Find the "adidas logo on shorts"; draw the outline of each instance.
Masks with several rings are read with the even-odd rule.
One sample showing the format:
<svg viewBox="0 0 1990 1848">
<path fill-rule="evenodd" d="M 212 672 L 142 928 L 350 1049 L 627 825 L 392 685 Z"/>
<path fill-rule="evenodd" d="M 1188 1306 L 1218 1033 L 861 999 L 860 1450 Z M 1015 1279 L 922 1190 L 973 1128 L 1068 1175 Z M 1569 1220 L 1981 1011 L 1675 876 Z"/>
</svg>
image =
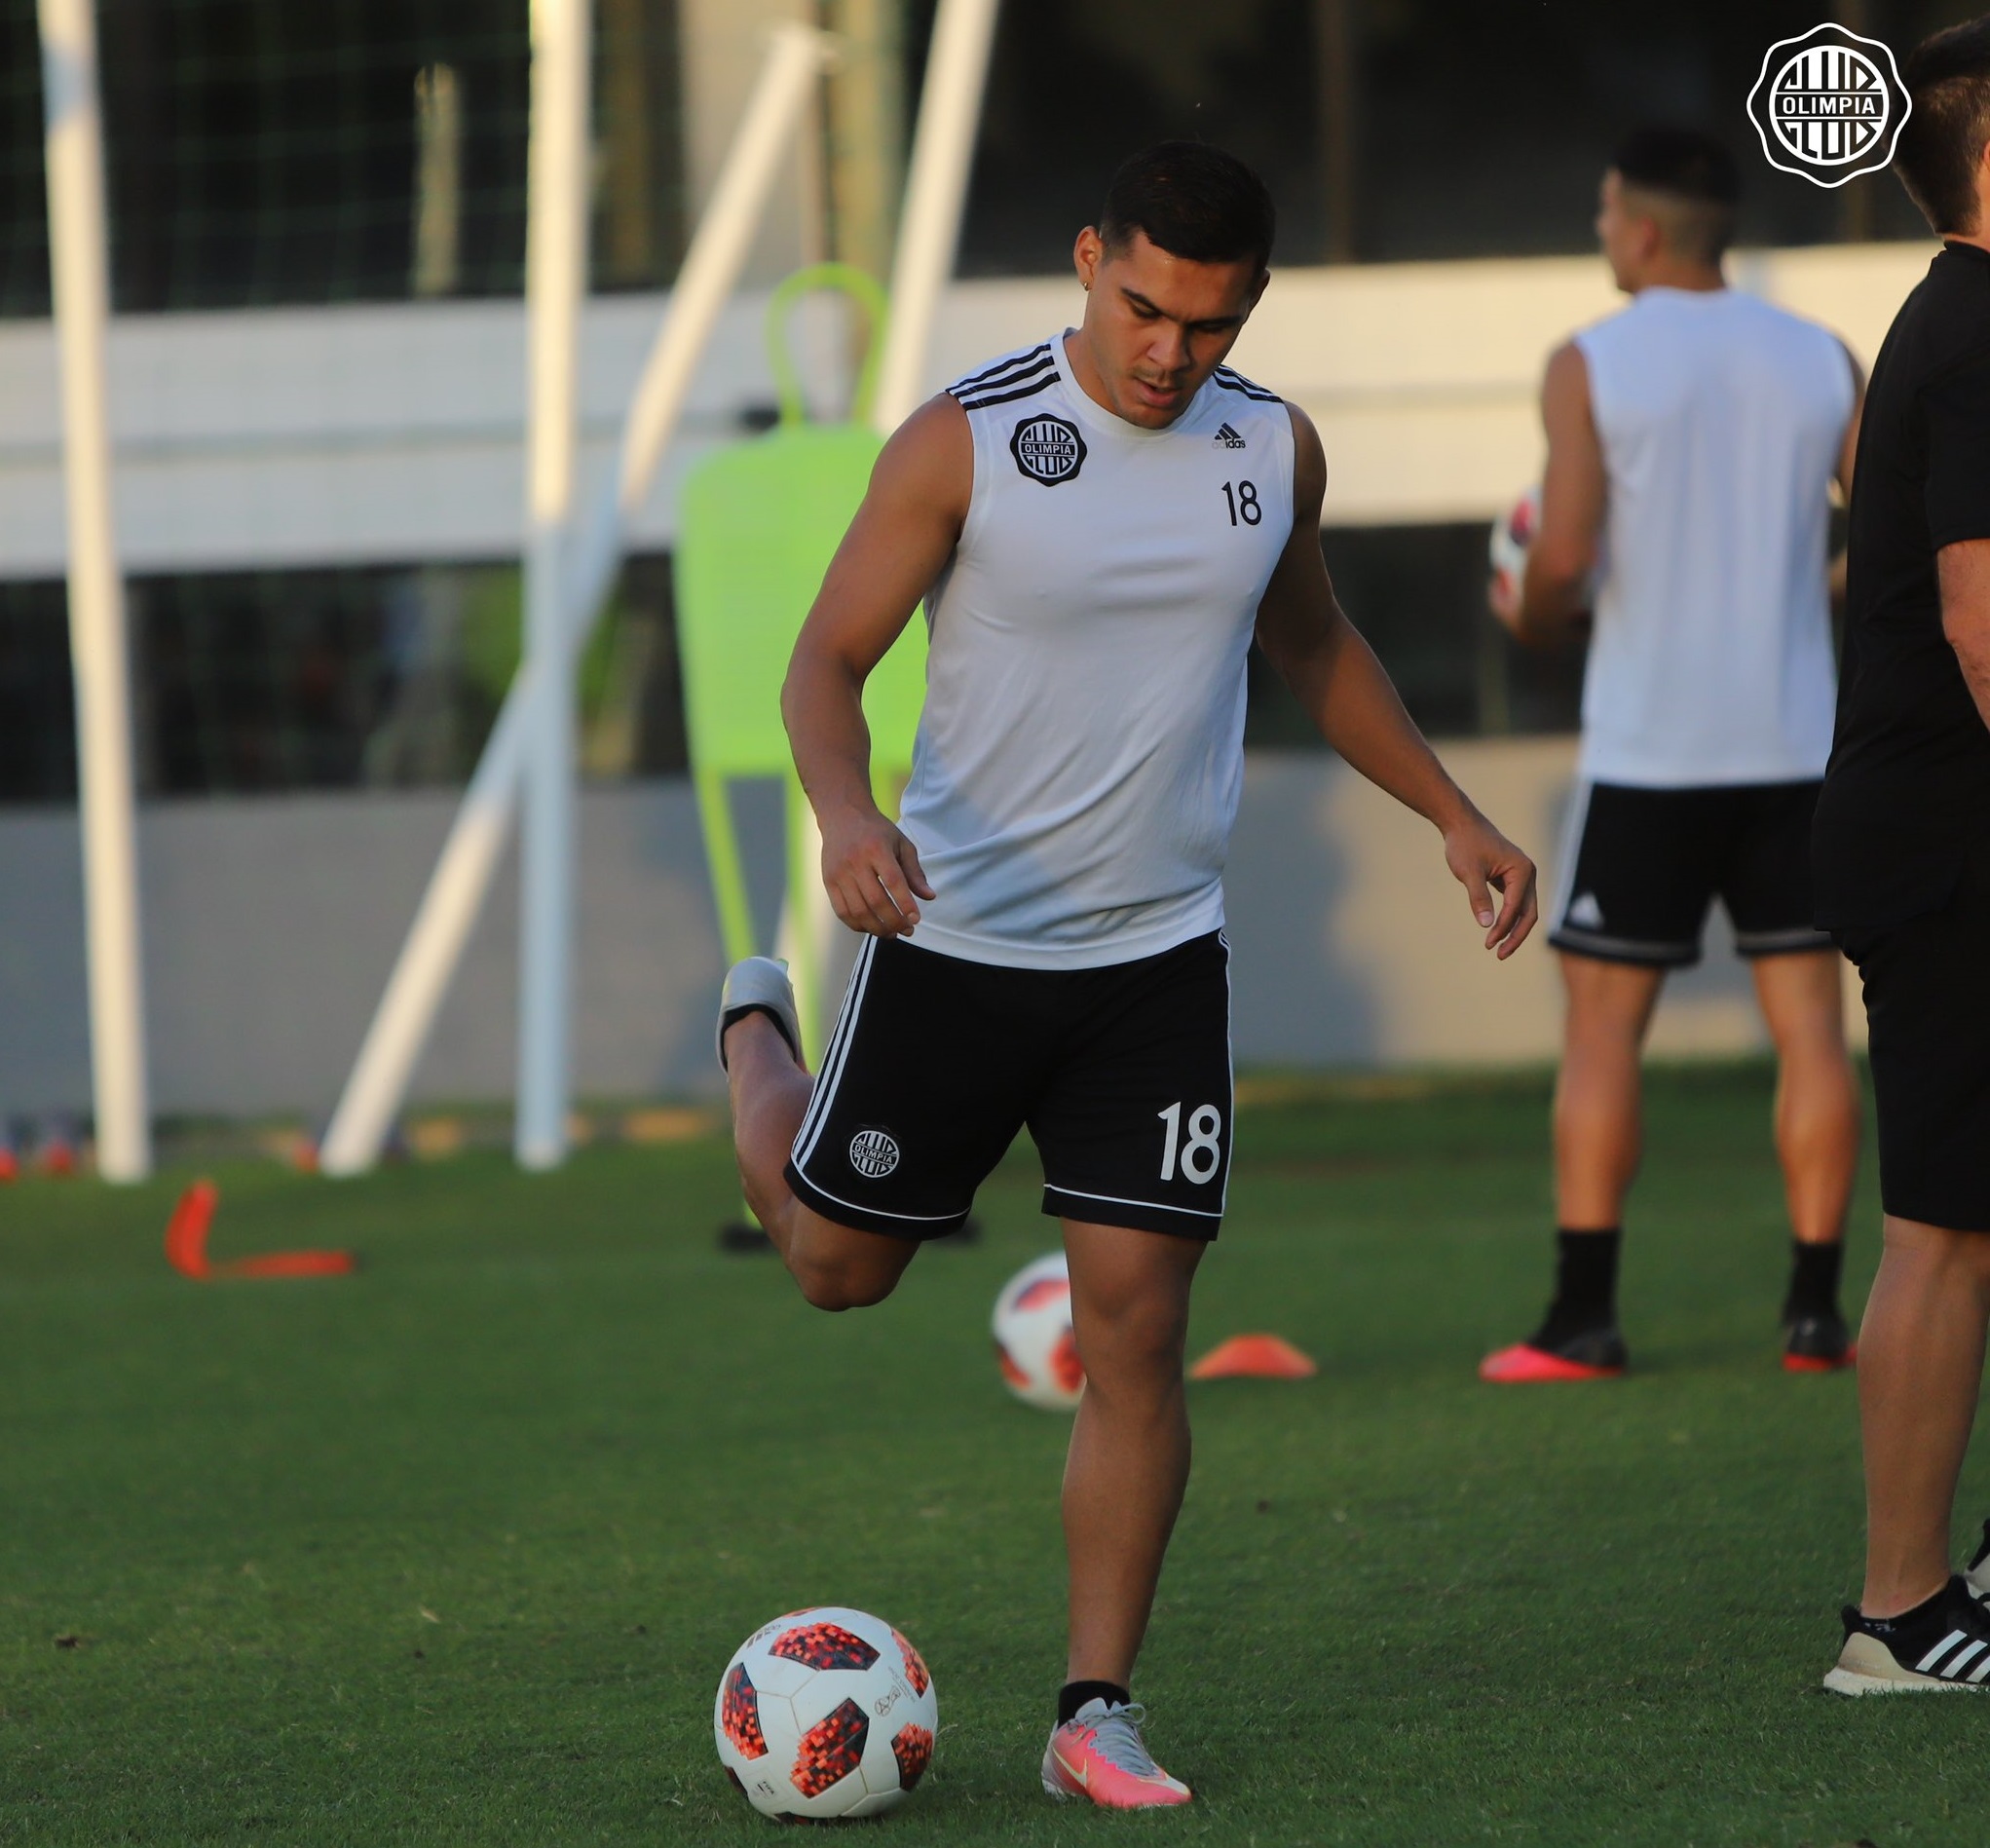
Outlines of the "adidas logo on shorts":
<svg viewBox="0 0 1990 1848">
<path fill-rule="evenodd" d="M 1598 928 L 1605 923 L 1601 908 L 1594 893 L 1584 892 L 1569 906 L 1565 920 L 1567 924 L 1586 928 Z"/>
<path fill-rule="evenodd" d="M 1225 421 L 1215 434 L 1214 441 L 1229 449 L 1242 449 L 1247 446 L 1245 438 Z"/>
</svg>

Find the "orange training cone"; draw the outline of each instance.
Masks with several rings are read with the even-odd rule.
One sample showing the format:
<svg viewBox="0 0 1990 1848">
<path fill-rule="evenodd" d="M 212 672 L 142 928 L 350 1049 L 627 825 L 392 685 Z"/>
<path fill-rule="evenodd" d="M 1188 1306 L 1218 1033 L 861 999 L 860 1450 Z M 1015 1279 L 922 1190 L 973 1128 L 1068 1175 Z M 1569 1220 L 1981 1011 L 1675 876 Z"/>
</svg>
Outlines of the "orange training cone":
<svg viewBox="0 0 1990 1848">
<path fill-rule="evenodd" d="M 188 1187 L 175 1206 L 165 1234 L 165 1254 L 174 1270 L 194 1281 L 236 1278 L 302 1277 L 348 1274 L 357 1266 L 354 1252 L 343 1250 L 305 1250 L 270 1253 L 215 1263 L 207 1258 L 207 1243 L 218 1198 L 218 1189 L 210 1180 L 203 1179 Z"/>
<path fill-rule="evenodd" d="M 1313 1377 L 1319 1371 L 1316 1362 L 1279 1336 L 1264 1334 L 1235 1336 L 1216 1346 L 1190 1369 L 1189 1377 L 1197 1380 L 1229 1377 L 1295 1379 Z"/>
</svg>

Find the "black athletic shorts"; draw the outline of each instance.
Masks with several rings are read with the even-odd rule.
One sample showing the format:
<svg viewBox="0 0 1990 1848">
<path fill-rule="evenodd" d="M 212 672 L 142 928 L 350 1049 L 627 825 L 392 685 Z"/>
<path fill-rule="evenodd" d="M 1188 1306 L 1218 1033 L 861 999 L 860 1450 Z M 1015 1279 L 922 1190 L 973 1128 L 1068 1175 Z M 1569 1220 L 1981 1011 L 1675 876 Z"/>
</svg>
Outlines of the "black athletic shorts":
<svg viewBox="0 0 1990 1848">
<path fill-rule="evenodd" d="M 1226 938 L 1216 931 L 1155 956 L 1099 968 L 1043 971 L 988 965 L 924 950 L 904 940 L 868 938 L 862 946 L 811 1100 L 785 1171 L 789 1186 L 808 1208 L 838 1224 L 915 1240 L 946 1235 L 965 1222 L 976 1189 L 1027 1124 L 1043 1162 L 1045 1214 L 1210 1240 L 1222 1217 L 1230 1150 L 1232 1103 Z"/>
<path fill-rule="evenodd" d="M 1990 867 L 1979 854 L 1942 907 L 1895 925 L 1840 930 L 1839 942 L 1860 973 L 1869 1026 L 1869 1054 L 1877 1107 L 1882 1203 L 1888 1214 L 1952 1229 L 1990 1232 Z"/>
<path fill-rule="evenodd" d="M 1720 898 L 1733 925 L 1737 949 L 1746 957 L 1827 950 L 1833 941 L 1813 924 L 1810 835 L 1821 782 L 1656 789 L 1590 782 L 1579 785 L 1570 818 L 1549 941 L 1558 949 L 1596 959 L 1662 968 L 1690 966 L 1700 961 L 1702 929 L 1712 899 Z"/>
</svg>

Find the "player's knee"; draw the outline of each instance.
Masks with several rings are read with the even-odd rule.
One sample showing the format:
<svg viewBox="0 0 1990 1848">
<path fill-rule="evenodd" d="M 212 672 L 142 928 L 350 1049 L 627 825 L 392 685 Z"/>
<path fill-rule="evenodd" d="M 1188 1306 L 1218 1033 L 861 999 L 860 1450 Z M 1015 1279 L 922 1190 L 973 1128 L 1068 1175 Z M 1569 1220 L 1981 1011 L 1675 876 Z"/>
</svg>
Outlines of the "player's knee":
<svg viewBox="0 0 1990 1848">
<path fill-rule="evenodd" d="M 887 1298 L 895 1287 L 897 1276 L 836 1262 L 812 1262 L 803 1258 L 790 1266 L 805 1299 L 812 1306 L 832 1313 L 872 1306 Z"/>
<path fill-rule="evenodd" d="M 1093 1318 L 1084 1345 L 1088 1377 L 1096 1383 L 1111 1387 L 1140 1388 L 1169 1387 L 1180 1378 L 1185 1333 L 1180 1304 L 1175 1301 L 1132 1299 Z"/>
</svg>

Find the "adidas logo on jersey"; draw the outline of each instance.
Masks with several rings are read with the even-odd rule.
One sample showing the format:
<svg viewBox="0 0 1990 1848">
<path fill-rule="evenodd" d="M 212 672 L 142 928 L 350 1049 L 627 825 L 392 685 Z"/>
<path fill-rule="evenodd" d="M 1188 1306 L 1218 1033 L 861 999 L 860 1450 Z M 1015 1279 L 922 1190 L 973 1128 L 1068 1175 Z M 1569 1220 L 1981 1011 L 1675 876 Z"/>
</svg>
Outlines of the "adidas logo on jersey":
<svg viewBox="0 0 1990 1848">
<path fill-rule="evenodd" d="M 1245 438 L 1225 421 L 1215 434 L 1214 441 L 1229 449 L 1242 449 L 1247 446 Z"/>
</svg>

